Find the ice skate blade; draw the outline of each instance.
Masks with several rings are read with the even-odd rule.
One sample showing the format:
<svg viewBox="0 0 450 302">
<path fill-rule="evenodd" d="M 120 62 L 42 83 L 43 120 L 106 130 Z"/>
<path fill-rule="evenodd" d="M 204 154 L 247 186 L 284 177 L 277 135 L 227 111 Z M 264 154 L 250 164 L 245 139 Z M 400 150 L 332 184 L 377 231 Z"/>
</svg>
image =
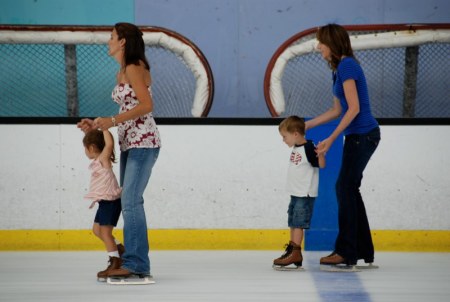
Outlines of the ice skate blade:
<svg viewBox="0 0 450 302">
<path fill-rule="evenodd" d="M 345 265 L 334 265 L 322 264 L 320 265 L 320 269 L 321 271 L 334 272 L 359 272 L 362 271 L 355 266 L 356 265 L 351 266 Z"/>
<path fill-rule="evenodd" d="M 131 276 L 125 277 L 119 277 L 111 276 L 107 278 L 107 282 L 108 284 L 117 285 L 143 285 L 152 284 L 156 283 L 152 276 L 129 275 Z"/>
<path fill-rule="evenodd" d="M 300 266 L 284 266 L 272 265 L 272 267 L 274 270 L 281 271 L 304 271 L 304 268 Z"/>
<path fill-rule="evenodd" d="M 101 283 L 107 282 L 107 278 L 103 278 L 99 277 L 97 279 L 98 282 L 103 282 Z"/>
<path fill-rule="evenodd" d="M 356 265 L 356 268 L 360 270 L 366 270 L 377 269 L 380 267 L 377 265 L 375 265 L 371 263 L 364 265 Z"/>
</svg>

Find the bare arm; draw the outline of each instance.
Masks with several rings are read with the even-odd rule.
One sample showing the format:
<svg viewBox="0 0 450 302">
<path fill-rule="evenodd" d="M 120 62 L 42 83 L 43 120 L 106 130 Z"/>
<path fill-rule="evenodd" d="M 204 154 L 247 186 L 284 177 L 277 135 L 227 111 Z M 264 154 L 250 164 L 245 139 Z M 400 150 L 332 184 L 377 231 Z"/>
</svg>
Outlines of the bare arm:
<svg viewBox="0 0 450 302">
<path fill-rule="evenodd" d="M 145 80 L 146 74 L 148 71 L 142 66 L 138 66 L 132 64 L 127 66 L 125 71 L 125 75 L 133 89 L 139 102 L 137 106 L 130 110 L 126 112 L 120 114 L 115 117 L 117 123 L 125 122 L 125 121 L 137 118 L 146 114 L 153 111 L 153 101 L 150 94 Z"/>
<path fill-rule="evenodd" d="M 305 122 L 306 131 L 307 130 L 316 127 L 338 118 L 340 116 L 342 109 L 338 99 L 337 98 L 333 98 L 333 105 L 329 110 L 318 116 L 312 119 Z"/>
<path fill-rule="evenodd" d="M 325 168 L 326 164 L 325 154 L 323 153 L 321 153 L 317 155 L 318 159 L 318 163 L 320 168 Z"/>
<path fill-rule="evenodd" d="M 104 138 L 105 142 L 105 145 L 103 149 L 98 158 L 100 162 L 104 168 L 108 168 L 112 166 L 110 158 L 114 148 L 114 145 L 112 135 L 108 130 L 104 130 L 103 133 Z"/>
</svg>

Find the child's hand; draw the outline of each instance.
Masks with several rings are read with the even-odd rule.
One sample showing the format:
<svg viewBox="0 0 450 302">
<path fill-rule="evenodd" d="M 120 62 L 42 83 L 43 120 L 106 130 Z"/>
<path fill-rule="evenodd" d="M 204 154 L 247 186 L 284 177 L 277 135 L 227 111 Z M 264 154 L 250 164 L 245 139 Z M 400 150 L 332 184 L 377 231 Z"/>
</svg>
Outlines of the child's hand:
<svg viewBox="0 0 450 302">
<path fill-rule="evenodd" d="M 85 133 L 94 129 L 93 121 L 89 119 L 82 119 L 81 121 L 77 123 L 77 127 L 79 128 Z"/>
<path fill-rule="evenodd" d="M 89 207 L 89 209 L 92 209 L 98 201 L 99 200 L 94 200 L 96 201 L 93 201 Z"/>
</svg>

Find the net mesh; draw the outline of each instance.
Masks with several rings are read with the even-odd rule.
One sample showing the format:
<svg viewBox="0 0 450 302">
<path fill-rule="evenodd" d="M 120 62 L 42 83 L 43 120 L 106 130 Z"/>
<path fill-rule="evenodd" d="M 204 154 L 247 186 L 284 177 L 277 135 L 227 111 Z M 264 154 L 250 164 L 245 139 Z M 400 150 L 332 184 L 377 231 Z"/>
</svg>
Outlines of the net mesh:
<svg viewBox="0 0 450 302">
<path fill-rule="evenodd" d="M 0 111 L 0 115 L 5 116 L 65 116 L 67 111 L 65 102 L 60 100 L 66 100 L 64 50 L 63 45 L 27 45 L 27 48 L 17 44 L 0 44 L 0 82 L 1 92 L 0 96 L 1 102 Z"/>
<path fill-rule="evenodd" d="M 78 89 L 79 111 L 79 116 L 109 116 L 117 113 L 117 105 L 112 101 L 111 96 L 112 88 L 116 82 L 115 75 L 118 70 L 118 66 L 116 62 L 108 56 L 107 46 L 103 45 L 77 45 L 77 75 Z M 58 100 L 64 103 L 65 99 Z M 63 86 L 61 90 L 65 90 L 65 86 Z"/>
<path fill-rule="evenodd" d="M 0 44 L 0 86 L 2 91 L 0 95 L 0 116 L 17 117 L 62 117 L 73 116 L 69 109 L 68 92 L 67 84 L 65 48 L 63 44 Z M 117 113 L 118 108 L 111 98 L 111 93 L 116 81 L 116 74 L 119 69 L 117 62 L 108 55 L 108 46 L 103 44 L 79 44 L 75 46 L 76 59 L 76 116 L 109 116 Z M 192 71 L 178 54 L 167 48 L 156 45 L 146 45 L 146 55 L 150 65 L 152 77 L 152 89 L 154 105 L 154 115 L 158 117 L 192 117 L 191 111 L 196 90 L 196 79 Z"/>
<path fill-rule="evenodd" d="M 191 116 L 191 108 L 195 93 L 195 79 L 193 74 L 182 60 L 172 52 L 166 51 L 166 49 L 161 47 L 147 47 L 147 53 L 153 76 L 152 94 L 155 100 L 165 100 L 162 102 L 155 102 L 155 111 L 156 116 L 166 116 L 170 117 L 185 116 Z"/>
<path fill-rule="evenodd" d="M 281 79 L 281 83 L 285 100 L 285 110 L 280 116 L 298 115 L 305 117 L 312 117 L 324 112 L 332 106 L 332 75 L 331 71 L 319 53 L 309 53 L 305 55 L 297 56 L 288 61 Z M 399 47 L 395 48 L 389 48 L 365 50 L 358 50 L 354 52 L 364 71 L 368 85 L 370 99 L 373 114 L 378 118 L 405 118 L 404 107 L 405 67 L 405 59 L 406 47 Z M 418 46 L 418 55 L 416 94 L 413 117 L 422 118 L 433 118 L 450 117 L 450 43 L 429 43 Z M 311 35 L 294 42 L 293 45 L 315 38 L 315 35 Z M 351 35 L 360 34 L 358 32 Z"/>
</svg>

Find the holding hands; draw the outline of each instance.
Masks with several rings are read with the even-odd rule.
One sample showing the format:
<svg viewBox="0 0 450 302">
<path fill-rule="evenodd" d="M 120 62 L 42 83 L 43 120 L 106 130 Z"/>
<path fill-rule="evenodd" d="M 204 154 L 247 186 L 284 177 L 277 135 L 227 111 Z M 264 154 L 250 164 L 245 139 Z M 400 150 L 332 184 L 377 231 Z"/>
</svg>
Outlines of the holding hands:
<svg viewBox="0 0 450 302">
<path fill-rule="evenodd" d="M 94 123 L 93 123 L 95 127 L 103 131 L 107 130 L 115 125 L 113 121 L 114 118 L 108 117 L 110 118 L 101 117 L 97 117 L 94 121 Z"/>
<path fill-rule="evenodd" d="M 109 129 L 109 128 L 114 126 L 114 124 L 111 118 L 107 118 L 99 117 L 94 120 L 88 119 L 86 118 L 77 123 L 77 127 L 79 128 L 85 133 L 91 130 L 98 129 L 104 131 Z"/>
<path fill-rule="evenodd" d="M 94 127 L 94 121 L 90 119 L 85 119 L 87 118 L 83 119 L 79 122 L 77 123 L 77 127 L 81 129 L 84 133 L 86 133 L 97 128 Z"/>
<path fill-rule="evenodd" d="M 330 148 L 333 142 L 333 141 L 329 136 L 328 138 L 318 143 L 316 150 L 317 155 L 324 155 L 324 157 Z"/>
</svg>

